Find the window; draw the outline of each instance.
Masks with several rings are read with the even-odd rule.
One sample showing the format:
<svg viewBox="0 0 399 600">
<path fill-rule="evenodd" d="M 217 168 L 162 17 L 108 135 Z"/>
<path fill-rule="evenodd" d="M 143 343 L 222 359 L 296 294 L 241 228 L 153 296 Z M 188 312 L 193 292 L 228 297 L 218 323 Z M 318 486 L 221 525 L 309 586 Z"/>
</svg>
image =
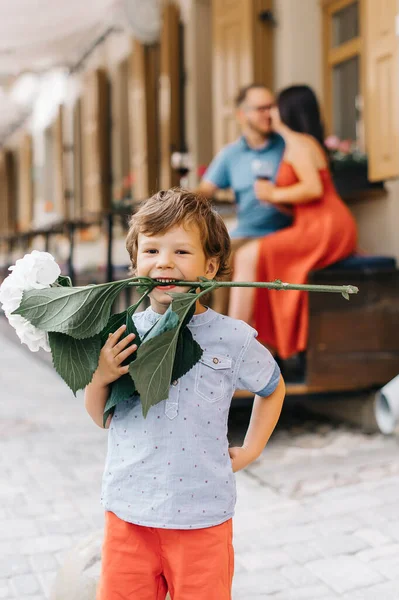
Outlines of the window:
<svg viewBox="0 0 399 600">
<path fill-rule="evenodd" d="M 362 101 L 363 94 L 362 61 L 363 46 L 361 17 L 362 5 L 363 0 L 325 0 L 323 8 L 324 32 L 324 84 L 325 90 L 326 122 L 329 133 L 333 133 L 341 139 L 349 139 L 356 142 L 358 149 L 364 151 L 365 147 L 363 126 Z"/>
</svg>

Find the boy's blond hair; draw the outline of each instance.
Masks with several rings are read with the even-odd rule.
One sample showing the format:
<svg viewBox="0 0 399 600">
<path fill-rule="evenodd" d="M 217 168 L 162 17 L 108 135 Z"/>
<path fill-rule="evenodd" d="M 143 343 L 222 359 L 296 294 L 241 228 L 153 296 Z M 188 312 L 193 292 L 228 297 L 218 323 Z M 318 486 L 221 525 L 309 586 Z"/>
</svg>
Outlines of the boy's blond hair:
<svg viewBox="0 0 399 600">
<path fill-rule="evenodd" d="M 137 268 L 136 264 L 139 232 L 149 236 L 164 232 L 175 226 L 183 224 L 195 224 L 199 229 L 204 253 L 207 258 L 216 258 L 219 262 L 219 267 L 215 279 L 224 279 L 230 272 L 230 257 L 231 247 L 229 234 L 222 218 L 212 207 L 211 203 L 207 198 L 196 193 L 178 188 L 173 188 L 165 191 L 159 191 L 143 203 L 139 209 L 131 218 L 129 222 L 129 229 L 126 240 L 126 247 L 129 253 L 133 269 Z"/>
</svg>

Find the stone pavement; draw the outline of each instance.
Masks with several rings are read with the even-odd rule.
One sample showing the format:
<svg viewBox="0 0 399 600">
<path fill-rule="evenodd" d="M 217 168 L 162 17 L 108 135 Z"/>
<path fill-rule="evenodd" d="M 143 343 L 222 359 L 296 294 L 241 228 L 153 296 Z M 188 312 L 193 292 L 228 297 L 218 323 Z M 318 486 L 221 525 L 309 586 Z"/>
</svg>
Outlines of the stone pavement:
<svg viewBox="0 0 399 600">
<path fill-rule="evenodd" d="M 286 413 L 262 458 L 236 477 L 239 497 L 235 524 L 236 569 L 233 600 L 257 600 L 265 598 L 276 600 L 399 600 L 399 485 L 398 436 L 364 435 L 355 429 L 300 414 L 289 416 L 289 401 Z M 106 434 L 92 423 L 84 410 L 81 394 L 76 400 L 49 365 L 20 346 L 0 318 L 0 392 L 1 396 L 0 479 L 0 599 L 45 600 L 64 555 L 79 540 L 102 527 L 103 515 L 99 500 L 102 471 L 106 448 Z M 232 418 L 232 436 L 242 438 L 249 410 L 235 409 Z"/>
</svg>

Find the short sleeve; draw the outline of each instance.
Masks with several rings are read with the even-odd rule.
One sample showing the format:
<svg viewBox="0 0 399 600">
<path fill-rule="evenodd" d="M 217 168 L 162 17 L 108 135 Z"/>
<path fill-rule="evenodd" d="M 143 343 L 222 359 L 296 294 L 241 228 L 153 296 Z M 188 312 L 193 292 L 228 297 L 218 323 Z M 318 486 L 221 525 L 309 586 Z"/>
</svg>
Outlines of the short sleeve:
<svg viewBox="0 0 399 600">
<path fill-rule="evenodd" d="M 225 189 L 231 186 L 228 165 L 228 156 L 226 152 L 226 149 L 222 149 L 216 156 L 212 161 L 205 173 L 203 177 L 204 180 L 209 181 L 220 189 Z"/>
<path fill-rule="evenodd" d="M 280 379 L 280 368 L 271 354 L 256 338 L 257 332 L 252 330 L 250 336 L 249 342 L 239 361 L 236 383 L 236 389 L 247 390 L 260 396 L 266 397 L 272 394 L 276 389 Z"/>
</svg>

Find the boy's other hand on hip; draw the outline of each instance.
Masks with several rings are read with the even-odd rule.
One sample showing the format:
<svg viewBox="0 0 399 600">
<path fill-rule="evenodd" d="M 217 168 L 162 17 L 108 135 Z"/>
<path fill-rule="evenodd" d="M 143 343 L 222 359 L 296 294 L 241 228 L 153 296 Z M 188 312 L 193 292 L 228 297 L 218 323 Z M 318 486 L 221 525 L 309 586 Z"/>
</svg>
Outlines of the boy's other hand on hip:
<svg viewBox="0 0 399 600">
<path fill-rule="evenodd" d="M 229 454 L 231 459 L 233 472 L 236 472 L 244 468 L 253 462 L 257 458 L 250 450 L 250 449 L 244 446 L 239 447 L 233 447 L 229 448 Z"/>
</svg>

